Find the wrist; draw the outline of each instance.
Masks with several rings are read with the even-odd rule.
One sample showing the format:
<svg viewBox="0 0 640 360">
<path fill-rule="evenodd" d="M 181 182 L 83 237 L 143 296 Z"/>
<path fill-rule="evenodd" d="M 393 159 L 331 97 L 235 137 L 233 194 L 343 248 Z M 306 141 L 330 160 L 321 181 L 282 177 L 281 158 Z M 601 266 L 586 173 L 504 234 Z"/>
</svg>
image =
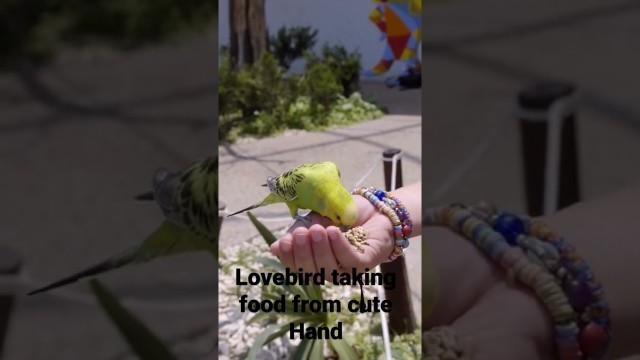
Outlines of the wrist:
<svg viewBox="0 0 640 360">
<path fill-rule="evenodd" d="M 404 251 L 409 245 L 408 237 L 412 234 L 413 223 L 408 211 L 400 199 L 399 199 L 390 192 L 371 187 L 369 188 L 362 187 L 354 189 L 352 193 L 360 195 L 365 198 L 381 213 L 388 217 L 393 226 L 393 230 L 394 240 L 392 244 L 394 248 L 385 262 L 391 262 L 404 254 Z"/>
<path fill-rule="evenodd" d="M 426 221 L 440 225 L 445 225 L 462 234 L 484 252 L 494 264 L 498 264 L 507 272 L 509 279 L 516 279 L 537 296 L 548 312 L 547 317 L 552 320 L 557 356 L 562 359 L 590 359 L 600 357 L 607 349 L 611 334 L 609 324 L 609 307 L 603 296 L 602 287 L 595 280 L 589 267 L 576 253 L 575 249 L 563 238 L 557 235 L 544 224 L 509 212 L 499 211 L 488 203 L 470 207 L 457 204 L 453 205 L 430 209 L 425 217 Z M 517 308 L 506 303 L 501 305 L 504 308 Z M 545 331 L 537 331 L 538 336 Z M 494 300 L 504 302 L 503 298 Z M 509 313 L 518 312 L 510 309 Z"/>
</svg>

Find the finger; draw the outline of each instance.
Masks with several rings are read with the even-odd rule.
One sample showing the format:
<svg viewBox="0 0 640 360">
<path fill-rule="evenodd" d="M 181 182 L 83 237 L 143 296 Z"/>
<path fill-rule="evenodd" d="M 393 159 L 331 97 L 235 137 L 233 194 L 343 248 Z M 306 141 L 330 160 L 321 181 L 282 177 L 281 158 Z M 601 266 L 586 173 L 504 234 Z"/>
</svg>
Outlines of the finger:
<svg viewBox="0 0 640 360">
<path fill-rule="evenodd" d="M 308 229 L 304 228 L 299 228 L 293 231 L 293 253 L 296 269 L 302 268 L 304 272 L 313 273 L 317 272 L 316 266 L 314 260 L 310 242 Z"/>
<path fill-rule="evenodd" d="M 321 225 L 314 225 L 309 230 L 311 240 L 313 256 L 314 257 L 317 270 L 324 269 L 325 273 L 325 280 L 331 280 L 331 274 L 334 270 L 338 270 L 338 263 L 330 244 L 326 230 Z"/>
<path fill-rule="evenodd" d="M 373 262 L 370 254 L 366 253 L 358 253 L 356 249 L 351 245 L 340 230 L 340 229 L 334 226 L 332 226 L 327 228 L 328 237 L 329 237 L 330 244 L 339 264 L 340 264 L 345 271 L 350 271 L 351 268 L 355 268 L 360 272 L 364 272 L 365 267 L 371 269 Z"/>
<path fill-rule="evenodd" d="M 269 248 L 269 251 L 275 256 L 279 258 L 280 258 L 280 242 L 278 239 L 277 241 L 271 244 Z"/>
<path fill-rule="evenodd" d="M 291 270 L 295 270 L 295 265 L 293 253 L 293 239 L 291 234 L 286 234 L 277 242 L 279 248 L 278 252 L 280 260 L 284 266 L 290 268 Z"/>
</svg>

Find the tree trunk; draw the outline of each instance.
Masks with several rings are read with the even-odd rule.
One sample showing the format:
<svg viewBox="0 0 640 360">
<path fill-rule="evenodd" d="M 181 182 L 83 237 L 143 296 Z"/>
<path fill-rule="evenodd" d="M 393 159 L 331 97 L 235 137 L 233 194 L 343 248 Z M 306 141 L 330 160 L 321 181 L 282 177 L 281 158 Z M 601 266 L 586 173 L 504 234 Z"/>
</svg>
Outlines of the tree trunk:
<svg viewBox="0 0 640 360">
<path fill-rule="evenodd" d="M 231 64 L 234 68 L 243 65 L 251 64 L 256 61 L 267 48 L 266 20 L 265 19 L 265 0 L 229 0 L 230 4 L 229 8 L 230 12 L 229 16 L 230 20 L 230 41 L 229 52 Z"/>
<path fill-rule="evenodd" d="M 237 67 L 241 60 L 240 47 L 240 41 L 244 38 L 244 34 L 246 30 L 246 18 L 244 15 L 244 10 L 246 7 L 246 0 L 229 0 L 230 38 L 229 53 L 230 63 L 233 68 Z"/>
<path fill-rule="evenodd" d="M 267 51 L 266 30 L 265 7 L 265 0 L 249 0 L 248 16 L 249 38 L 251 50 L 251 56 L 247 59 L 252 63 L 260 58 L 263 52 Z"/>
</svg>

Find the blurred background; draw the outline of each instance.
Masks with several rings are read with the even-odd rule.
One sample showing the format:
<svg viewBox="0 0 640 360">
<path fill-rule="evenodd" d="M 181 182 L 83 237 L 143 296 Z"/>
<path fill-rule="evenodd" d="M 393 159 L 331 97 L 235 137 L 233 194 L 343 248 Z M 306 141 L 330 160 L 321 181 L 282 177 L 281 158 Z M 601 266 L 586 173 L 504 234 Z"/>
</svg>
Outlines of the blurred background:
<svg viewBox="0 0 640 360">
<path fill-rule="evenodd" d="M 575 87 L 578 98 L 573 121 L 575 128 L 565 127 L 563 146 L 566 154 L 573 153 L 575 159 L 562 163 L 561 168 L 567 170 L 559 179 L 565 186 L 559 197 L 566 196 L 560 207 L 582 200 L 591 200 L 640 182 L 640 73 L 637 68 L 640 63 L 640 2 L 625 0 L 602 1 L 592 0 L 570 0 L 561 2 L 546 0 L 437 0 L 427 2 L 424 11 L 423 69 L 424 167 L 423 177 L 424 197 L 427 206 L 456 202 L 473 203 L 486 199 L 504 209 L 541 216 L 542 192 L 527 190 L 527 183 L 542 182 L 545 175 L 544 165 L 525 175 L 524 169 L 532 163 L 523 160 L 524 148 L 541 164 L 545 163 L 546 141 L 545 122 L 522 121 L 518 110 L 518 95 L 531 84 L 546 81 L 560 82 Z M 429 288 L 424 286 L 423 298 L 429 298 Z M 602 238 L 607 244 L 616 239 Z M 430 235 L 427 231 L 423 237 L 428 240 Z"/>
<path fill-rule="evenodd" d="M 0 189 L 0 256 L 3 268 L 11 270 L 16 258 L 10 250 L 15 251 L 21 263 L 18 279 L 2 276 L 1 320 L 9 311 L 8 327 L 1 333 L 2 359 L 131 359 L 129 348 L 89 292 L 86 282 L 32 297 L 24 296 L 29 290 L 76 271 L 139 242 L 159 225 L 163 216 L 155 204 L 134 202 L 133 196 L 150 188 L 154 169 L 163 166 L 178 170 L 197 160 L 216 154 L 217 140 L 214 123 L 217 110 L 216 77 L 217 61 L 217 1 L 23 1 L 0 0 Z M 215 335 L 212 325 L 216 323 L 214 262 L 208 254 L 176 256 L 145 265 L 122 269 L 102 277 L 104 284 L 126 303 L 137 303 L 129 308 L 185 359 L 212 358 Z M 8 301 L 13 293 L 13 308 Z"/>
<path fill-rule="evenodd" d="M 575 84 L 581 97 L 576 110 L 577 169 L 580 199 L 585 200 L 604 195 L 640 180 L 640 106 L 637 100 L 640 89 L 638 38 L 640 34 L 640 3 L 636 1 L 616 1 L 576 0 L 557 2 L 546 0 L 484 0 L 476 1 L 451 0 L 429 2 L 424 10 L 425 39 L 423 43 L 424 75 L 423 99 L 424 129 L 425 199 L 428 205 L 457 201 L 472 202 L 486 199 L 506 208 L 527 212 L 522 160 L 520 122 L 516 114 L 518 92 L 533 82 L 550 79 Z"/>
</svg>

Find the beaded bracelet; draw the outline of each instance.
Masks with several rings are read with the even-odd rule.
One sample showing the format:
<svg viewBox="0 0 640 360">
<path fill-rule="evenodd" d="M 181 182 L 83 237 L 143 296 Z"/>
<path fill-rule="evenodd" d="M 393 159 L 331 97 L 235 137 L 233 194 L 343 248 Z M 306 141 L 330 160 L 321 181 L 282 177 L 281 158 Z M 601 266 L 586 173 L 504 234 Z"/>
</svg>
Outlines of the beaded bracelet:
<svg viewBox="0 0 640 360">
<path fill-rule="evenodd" d="M 602 356 L 609 347 L 612 336 L 610 326 L 610 310 L 608 302 L 605 300 L 602 285 L 596 281 L 590 268 L 581 257 L 576 254 L 576 249 L 563 238 L 557 235 L 545 224 L 539 221 L 533 221 L 527 217 L 520 217 L 507 211 L 499 211 L 493 206 L 486 204 L 481 204 L 475 208 L 476 213 L 484 213 L 483 217 L 488 218 L 494 229 L 502 233 L 511 245 L 517 245 L 528 249 L 530 254 L 537 258 L 556 277 L 572 307 L 578 315 L 577 321 L 578 329 L 576 329 L 580 353 L 587 358 L 597 358 Z M 534 240 L 533 245 L 529 240 Z"/>
<path fill-rule="evenodd" d="M 583 262 L 578 262 L 573 249 L 544 226 L 527 218 L 520 218 L 510 213 L 502 212 L 498 213 L 493 206 L 483 204 L 469 208 L 459 204 L 449 206 L 427 209 L 425 220 L 427 224 L 446 225 L 469 238 L 491 258 L 519 280 L 534 290 L 550 313 L 555 329 L 558 356 L 562 359 L 584 359 L 597 358 L 605 352 L 611 337 L 609 329 L 608 306 L 604 301 L 601 286 L 594 281 L 590 271 Z M 593 297 L 589 313 L 584 313 L 565 282 L 572 278 L 587 280 Z M 572 277 L 563 276 L 557 281 L 553 274 L 564 268 L 568 269 Z"/>
<path fill-rule="evenodd" d="M 382 191 L 372 187 L 368 189 L 363 187 L 354 189 L 351 193 L 361 195 L 367 199 L 383 213 L 389 217 L 394 227 L 395 240 L 394 249 L 386 262 L 390 262 L 396 259 L 403 254 L 405 249 L 409 246 L 408 238 L 412 232 L 413 225 L 408 211 L 399 199 L 389 192 Z"/>
</svg>

